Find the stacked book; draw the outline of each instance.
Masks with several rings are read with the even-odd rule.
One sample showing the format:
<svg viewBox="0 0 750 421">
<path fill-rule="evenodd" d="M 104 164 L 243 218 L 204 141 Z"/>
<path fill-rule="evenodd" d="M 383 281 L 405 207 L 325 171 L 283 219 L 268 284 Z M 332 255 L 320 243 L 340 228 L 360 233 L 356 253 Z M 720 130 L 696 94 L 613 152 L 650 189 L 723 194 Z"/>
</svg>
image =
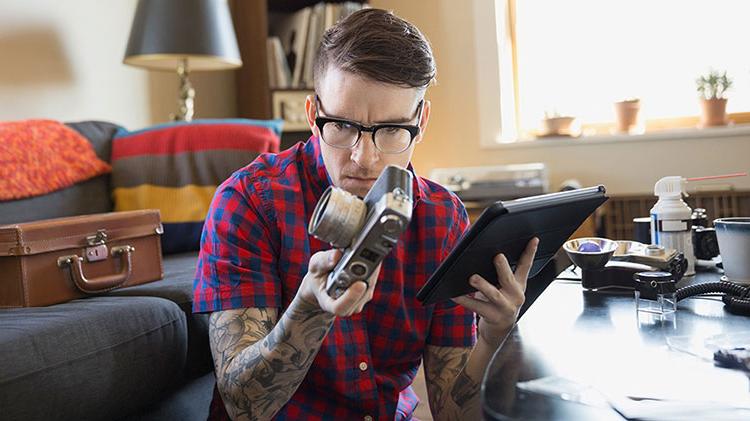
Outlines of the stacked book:
<svg viewBox="0 0 750 421">
<path fill-rule="evenodd" d="M 342 3 L 319 3 L 313 6 L 309 6 L 292 13 L 269 12 L 269 36 L 267 40 L 267 63 L 271 89 L 300 89 L 313 88 L 313 61 L 321 41 L 324 32 L 337 22 L 355 11 L 368 6 L 357 2 L 344 2 Z"/>
</svg>

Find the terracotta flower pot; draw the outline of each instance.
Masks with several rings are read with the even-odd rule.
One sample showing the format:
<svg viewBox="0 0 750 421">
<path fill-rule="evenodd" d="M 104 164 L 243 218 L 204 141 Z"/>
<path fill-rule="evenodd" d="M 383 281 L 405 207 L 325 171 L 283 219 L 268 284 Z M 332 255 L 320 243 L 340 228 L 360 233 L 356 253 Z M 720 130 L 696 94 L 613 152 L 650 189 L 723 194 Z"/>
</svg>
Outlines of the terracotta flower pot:
<svg viewBox="0 0 750 421">
<path fill-rule="evenodd" d="M 722 126 L 728 123 L 726 112 L 727 98 L 712 98 L 710 99 L 702 99 L 701 102 L 702 111 L 700 123 L 700 127 L 705 127 Z"/>
<path fill-rule="evenodd" d="M 640 100 L 636 99 L 631 100 L 627 100 L 615 102 L 614 105 L 616 117 L 616 128 L 618 133 L 629 133 L 635 127 L 638 122 L 638 117 L 640 109 Z"/>
</svg>

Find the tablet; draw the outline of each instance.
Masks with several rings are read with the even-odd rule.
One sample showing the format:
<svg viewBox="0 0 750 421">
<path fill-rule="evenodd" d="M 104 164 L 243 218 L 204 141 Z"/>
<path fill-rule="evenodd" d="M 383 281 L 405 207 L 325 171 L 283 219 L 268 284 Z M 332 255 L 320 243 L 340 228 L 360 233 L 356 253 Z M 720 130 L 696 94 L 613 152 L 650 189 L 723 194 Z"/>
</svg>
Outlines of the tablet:
<svg viewBox="0 0 750 421">
<path fill-rule="evenodd" d="M 540 240 L 528 280 L 539 273 L 576 229 L 603 203 L 608 199 L 604 186 L 597 186 L 506 201 L 498 201 L 486 208 L 479 218 L 462 237 L 459 242 L 417 294 L 417 299 L 424 304 L 431 304 L 476 291 L 467 281 L 470 276 L 476 273 L 497 286 L 497 274 L 492 261 L 496 254 L 504 253 L 514 272 L 519 259 L 527 244 L 535 236 Z"/>
</svg>

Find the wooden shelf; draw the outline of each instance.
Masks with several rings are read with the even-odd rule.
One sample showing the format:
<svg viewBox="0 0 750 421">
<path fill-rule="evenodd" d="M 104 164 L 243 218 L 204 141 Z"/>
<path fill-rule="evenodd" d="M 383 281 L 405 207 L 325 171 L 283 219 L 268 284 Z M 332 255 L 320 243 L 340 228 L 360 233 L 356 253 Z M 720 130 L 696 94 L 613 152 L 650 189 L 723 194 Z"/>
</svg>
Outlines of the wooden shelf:
<svg viewBox="0 0 750 421">
<path fill-rule="evenodd" d="M 269 33 L 269 13 L 279 12 L 290 13 L 322 2 L 317 0 L 228 0 L 232 13 L 234 25 L 243 66 L 236 71 L 237 113 L 239 117 L 255 119 L 269 119 L 274 118 L 273 98 L 275 92 L 306 91 L 310 93 L 310 89 L 271 89 L 267 63 L 267 40 Z M 325 3 L 345 3 L 343 0 L 325 1 Z M 362 0 L 355 0 L 356 3 L 367 3 Z"/>
</svg>

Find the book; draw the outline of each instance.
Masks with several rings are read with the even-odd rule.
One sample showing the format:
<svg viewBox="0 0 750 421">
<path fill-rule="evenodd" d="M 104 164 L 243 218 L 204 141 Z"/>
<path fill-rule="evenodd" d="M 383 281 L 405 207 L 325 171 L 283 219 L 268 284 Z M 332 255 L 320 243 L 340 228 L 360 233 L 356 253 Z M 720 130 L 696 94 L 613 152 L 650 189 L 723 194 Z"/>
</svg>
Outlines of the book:
<svg viewBox="0 0 750 421">
<path fill-rule="evenodd" d="M 302 80 L 303 64 L 307 43 L 307 37 L 309 32 L 310 16 L 313 8 L 307 7 L 290 14 L 273 12 L 269 12 L 269 35 L 279 37 L 283 49 L 288 67 L 291 73 L 291 81 L 289 87 L 299 87 Z"/>
<path fill-rule="evenodd" d="M 325 15 L 323 28 L 326 30 L 336 24 L 341 16 L 343 5 L 338 3 L 326 3 L 325 8 L 324 15 Z"/>
<path fill-rule="evenodd" d="M 273 38 L 279 39 L 276 37 L 267 37 L 266 54 L 266 61 L 268 76 L 269 87 L 273 89 L 277 87 L 276 70 L 276 65 L 275 67 L 276 59 L 276 54 L 275 49 L 273 45 Z"/>
<path fill-rule="evenodd" d="M 325 18 L 325 3 L 319 3 L 312 7 L 308 29 L 307 43 L 305 50 L 304 62 L 301 80 L 301 86 L 310 88 L 314 86 L 313 79 L 313 64 L 314 58 L 318 51 L 324 30 Z"/>
<path fill-rule="evenodd" d="M 271 37 L 271 47 L 274 51 L 273 56 L 274 61 L 275 83 L 276 81 L 275 88 L 284 89 L 291 87 L 292 79 L 291 71 L 288 64 L 283 47 L 279 38 L 277 37 Z"/>
</svg>

